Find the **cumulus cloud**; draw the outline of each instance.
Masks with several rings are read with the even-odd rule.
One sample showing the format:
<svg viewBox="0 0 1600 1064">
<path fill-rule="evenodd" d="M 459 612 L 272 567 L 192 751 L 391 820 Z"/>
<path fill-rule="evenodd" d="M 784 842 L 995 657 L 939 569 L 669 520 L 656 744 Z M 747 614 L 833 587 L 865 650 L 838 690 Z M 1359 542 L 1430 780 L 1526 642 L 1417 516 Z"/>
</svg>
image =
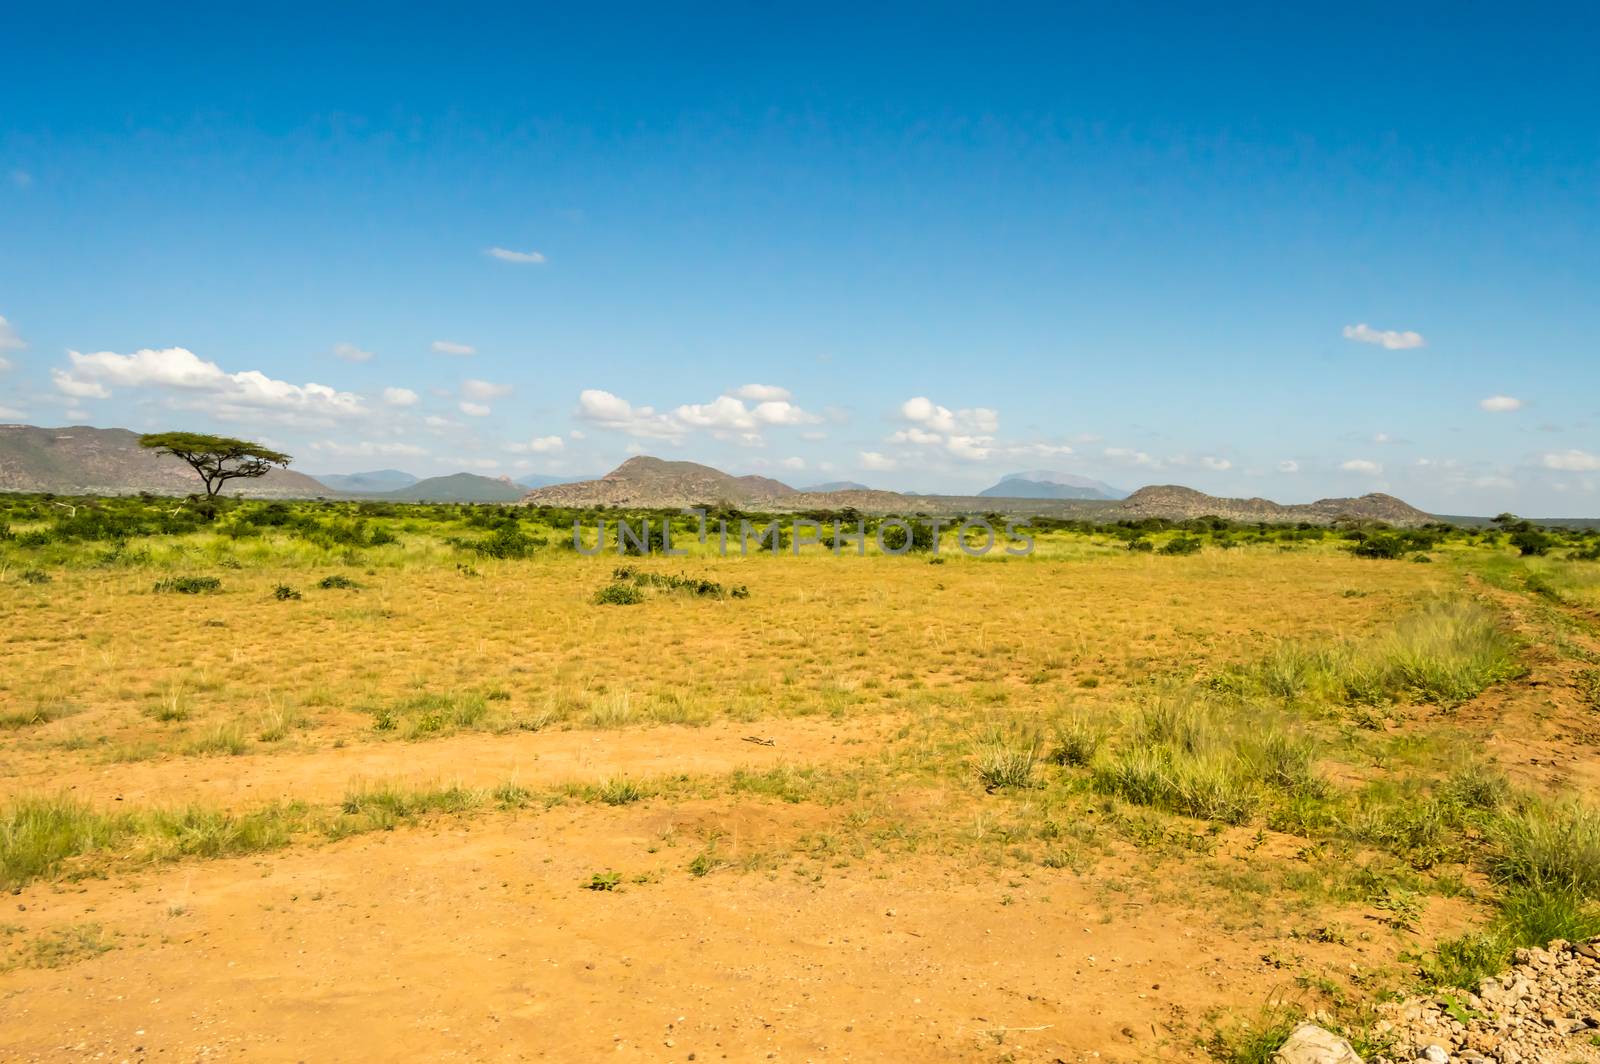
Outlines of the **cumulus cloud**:
<svg viewBox="0 0 1600 1064">
<path fill-rule="evenodd" d="M 968 408 L 953 411 L 924 397 L 915 397 L 903 403 L 899 411 L 903 418 L 928 430 L 944 433 L 992 433 L 998 430 L 999 422 L 997 410 L 981 407 Z"/>
<path fill-rule="evenodd" d="M 52 380 L 58 391 L 74 399 L 85 398 L 94 398 L 101 399 L 110 398 L 112 393 L 99 381 L 91 379 L 80 379 L 67 371 L 54 367 L 51 371 Z"/>
<path fill-rule="evenodd" d="M 1300 464 L 1295 460 L 1287 459 L 1280 461 L 1277 465 L 1277 470 L 1282 473 L 1291 474 L 1300 472 Z"/>
<path fill-rule="evenodd" d="M 546 262 L 546 257 L 538 251 L 516 251 L 497 246 L 485 249 L 485 254 L 500 261 L 517 264 L 542 264 Z"/>
<path fill-rule="evenodd" d="M 26 344 L 8 320 L 4 316 L 0 316 L 0 352 L 26 349 Z"/>
<path fill-rule="evenodd" d="M 370 361 L 374 356 L 373 352 L 363 349 L 352 343 L 340 342 L 334 346 L 332 352 L 334 356 L 342 360 L 358 363 Z"/>
<path fill-rule="evenodd" d="M 1120 465 L 1147 468 L 1156 468 L 1161 465 L 1160 461 L 1147 453 L 1130 448 L 1113 446 L 1104 448 L 1102 454 L 1108 459 Z"/>
<path fill-rule="evenodd" d="M 609 392 L 592 388 L 580 394 L 578 416 L 600 425 L 636 436 L 678 441 L 694 429 L 708 431 L 720 439 L 731 440 L 746 446 L 765 446 L 762 430 L 771 427 L 811 425 L 823 420 L 785 399 L 765 399 L 750 406 L 741 398 L 726 393 L 706 403 L 680 405 L 669 412 L 659 413 L 651 406 L 637 406 Z M 762 394 L 775 394 L 782 389 L 765 389 Z"/>
<path fill-rule="evenodd" d="M 311 443 L 311 447 L 315 451 L 343 457 L 417 457 L 426 455 L 428 451 L 416 445 L 397 442 L 376 442 L 364 441 L 353 443 L 346 443 L 329 440 Z"/>
<path fill-rule="evenodd" d="M 471 400 L 486 401 L 506 396 L 512 392 L 512 386 L 479 379 L 468 378 L 463 381 L 461 390 L 464 397 Z"/>
<path fill-rule="evenodd" d="M 862 468 L 875 471 L 887 471 L 895 469 L 898 463 L 893 459 L 878 452 L 872 451 L 860 451 L 857 457 Z"/>
<path fill-rule="evenodd" d="M 143 349 L 127 355 L 105 352 L 86 354 L 69 350 L 70 370 L 52 370 L 52 378 L 59 392 L 75 398 L 108 398 L 112 387 L 157 388 L 173 393 L 178 405 L 205 409 L 224 417 L 267 415 L 289 420 L 318 421 L 362 415 L 367 412 L 361 396 L 312 382 L 299 385 L 271 378 L 256 370 L 231 373 L 183 348 Z"/>
<path fill-rule="evenodd" d="M 1213 471 L 1225 471 L 1233 467 L 1231 461 L 1224 458 L 1209 456 L 1204 456 L 1199 459 L 1199 463 L 1203 468 Z"/>
<path fill-rule="evenodd" d="M 577 416 L 602 427 L 641 437 L 677 441 L 686 434 L 686 429 L 681 423 L 666 415 L 659 414 L 650 406 L 634 406 L 630 402 L 607 391 L 599 389 L 586 389 L 580 392 Z"/>
<path fill-rule="evenodd" d="M 10 407 L 0 405 L 0 419 L 9 420 L 21 420 L 26 416 L 24 411 Z"/>
<path fill-rule="evenodd" d="M 736 398 L 753 402 L 778 401 L 785 401 L 792 398 L 791 392 L 784 388 L 772 385 L 760 384 L 744 384 L 728 393 Z"/>
<path fill-rule="evenodd" d="M 797 456 L 783 459 L 780 464 L 784 469 L 793 470 L 804 470 L 807 464 L 803 458 Z"/>
<path fill-rule="evenodd" d="M 431 345 L 431 350 L 438 354 L 456 357 L 464 357 L 473 355 L 477 353 L 477 349 L 471 345 L 449 340 L 434 340 Z"/>
<path fill-rule="evenodd" d="M 398 407 L 407 407 L 415 405 L 419 400 L 418 394 L 411 389 L 400 387 L 385 387 L 382 391 L 382 399 L 388 405 Z"/>
<path fill-rule="evenodd" d="M 1383 468 L 1381 464 L 1365 459 L 1351 459 L 1341 463 L 1340 467 L 1343 471 L 1366 474 L 1381 474 Z"/>
<path fill-rule="evenodd" d="M 1546 453 L 1542 458 L 1542 464 L 1547 468 L 1555 470 L 1589 472 L 1600 471 L 1600 456 L 1577 449 L 1570 449 L 1563 452 Z"/>
<path fill-rule="evenodd" d="M 1344 338 L 1358 342 L 1377 345 L 1389 350 L 1413 349 L 1425 346 L 1425 339 L 1421 334 L 1414 331 L 1380 330 L 1363 323 L 1345 326 L 1342 331 Z"/>
<path fill-rule="evenodd" d="M 506 450 L 513 453 L 520 453 L 554 454 L 564 451 L 565 443 L 561 436 L 550 435 L 535 438 L 526 442 L 511 443 L 506 446 Z"/>
<path fill-rule="evenodd" d="M 492 408 L 484 404 L 468 401 L 461 401 L 458 405 L 459 412 L 474 417 L 488 417 L 492 412 Z"/>
<path fill-rule="evenodd" d="M 1482 399 L 1478 405 L 1482 410 L 1490 412 L 1509 412 L 1521 409 L 1524 405 L 1523 401 L 1513 397 L 1502 395 L 1497 395 Z"/>
</svg>

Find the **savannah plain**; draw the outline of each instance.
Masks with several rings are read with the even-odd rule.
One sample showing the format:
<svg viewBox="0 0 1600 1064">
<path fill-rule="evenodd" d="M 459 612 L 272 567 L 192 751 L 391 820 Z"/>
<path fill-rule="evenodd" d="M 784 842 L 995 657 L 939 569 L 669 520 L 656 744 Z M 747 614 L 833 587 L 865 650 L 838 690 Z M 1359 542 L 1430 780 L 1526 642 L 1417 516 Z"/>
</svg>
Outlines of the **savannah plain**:
<svg viewBox="0 0 1600 1064">
<path fill-rule="evenodd" d="M 724 558 L 691 542 L 688 558 L 582 556 L 569 548 L 575 513 L 495 506 L 228 503 L 208 522 L 174 500 L 9 498 L 0 514 L 0 1056 L 7 1060 L 876 1060 L 1031 1061 L 1262 1060 L 1298 1017 L 1316 1014 L 1365 1050 L 1382 1049 L 1373 1007 L 1391 998 L 1470 985 L 1521 946 L 1600 933 L 1600 820 L 1588 802 L 1600 780 L 1600 571 L 1594 534 L 1552 532 L 1525 553 L 1514 528 L 1394 530 L 1148 522 L 1139 527 L 1040 526 L 1032 556 L 968 558 L 947 533 L 938 553 L 768 552 Z"/>
</svg>

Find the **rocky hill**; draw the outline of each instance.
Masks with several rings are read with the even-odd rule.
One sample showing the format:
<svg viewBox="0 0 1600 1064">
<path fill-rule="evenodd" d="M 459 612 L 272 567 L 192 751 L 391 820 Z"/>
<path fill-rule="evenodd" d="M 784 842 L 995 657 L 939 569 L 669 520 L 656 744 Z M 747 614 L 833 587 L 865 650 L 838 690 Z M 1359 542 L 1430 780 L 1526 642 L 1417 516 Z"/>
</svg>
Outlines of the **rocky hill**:
<svg viewBox="0 0 1600 1064">
<path fill-rule="evenodd" d="M 140 434 L 122 429 L 101 429 L 83 426 L 49 428 L 21 425 L 0 425 L 0 491 L 114 495 L 144 492 L 179 496 L 204 491 L 198 475 L 182 460 L 141 448 L 138 443 Z M 229 481 L 223 494 L 263 498 L 312 498 L 336 495 L 335 491 L 308 476 L 291 470 L 275 469 L 262 478 Z"/>
<path fill-rule="evenodd" d="M 756 476 L 737 477 L 703 465 L 638 456 L 600 479 L 538 489 L 527 493 L 522 501 L 527 505 L 671 508 L 728 503 L 750 511 L 777 512 L 838 511 L 849 507 L 865 513 L 976 515 L 996 511 L 1015 516 L 1044 516 L 1104 521 L 1215 516 L 1237 521 L 1300 522 L 1327 524 L 1340 519 L 1379 520 L 1402 526 L 1423 524 L 1433 517 L 1389 495 L 1374 494 L 1355 499 L 1325 499 L 1306 504 L 1280 504 L 1264 499 L 1224 499 L 1179 486 L 1148 486 L 1121 500 L 1088 498 L 917 495 L 867 489 L 831 491 L 797 491 L 778 481 Z"/>
<path fill-rule="evenodd" d="M 525 505 L 673 508 L 725 502 L 741 506 L 780 499 L 795 494 L 794 489 L 779 481 L 757 476 L 734 476 L 711 467 L 684 461 L 669 461 L 646 456 L 632 458 L 598 480 L 557 485 L 536 489 L 522 497 Z"/>
<path fill-rule="evenodd" d="M 1305 504 L 1281 504 L 1259 497 L 1246 499 L 1214 497 L 1183 486 L 1159 485 L 1140 489 L 1104 512 L 1107 520 L 1154 518 L 1179 519 L 1214 516 L 1236 521 L 1299 522 L 1326 524 L 1342 519 L 1383 521 L 1398 526 L 1415 526 L 1434 520 L 1432 516 L 1390 495 L 1373 493 L 1356 498 L 1328 498 Z"/>
</svg>

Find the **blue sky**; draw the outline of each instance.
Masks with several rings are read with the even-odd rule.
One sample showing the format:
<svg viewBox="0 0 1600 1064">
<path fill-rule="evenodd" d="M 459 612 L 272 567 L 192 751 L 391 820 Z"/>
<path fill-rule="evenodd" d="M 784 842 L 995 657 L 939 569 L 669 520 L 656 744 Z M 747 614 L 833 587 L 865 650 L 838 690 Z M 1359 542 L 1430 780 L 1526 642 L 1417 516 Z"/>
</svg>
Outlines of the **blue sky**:
<svg viewBox="0 0 1600 1064">
<path fill-rule="evenodd" d="M 1023 468 L 1081 473 L 1129 487 L 1164 482 L 1290 501 L 1384 489 L 1434 511 L 1600 515 L 1600 63 L 1600 22 L 1580 6 L 1244 5 L 1222 14 L 1164 5 L 731 8 L 470 6 L 414 12 L 383 7 L 104 7 L 69 4 L 8 11 L 0 122 L 0 420 L 219 430 L 274 441 L 308 471 L 599 473 L 640 452 L 810 483 L 844 478 L 899 489 L 970 491 Z"/>
</svg>

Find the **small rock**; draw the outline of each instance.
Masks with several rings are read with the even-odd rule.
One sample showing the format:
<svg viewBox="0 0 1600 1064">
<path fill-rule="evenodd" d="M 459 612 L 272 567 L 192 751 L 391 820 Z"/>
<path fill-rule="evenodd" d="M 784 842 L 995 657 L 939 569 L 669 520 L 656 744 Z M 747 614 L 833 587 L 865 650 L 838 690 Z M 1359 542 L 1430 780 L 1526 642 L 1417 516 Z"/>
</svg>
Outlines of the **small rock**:
<svg viewBox="0 0 1600 1064">
<path fill-rule="evenodd" d="M 1425 1046 L 1416 1057 L 1418 1064 L 1450 1064 L 1450 1054 L 1442 1047 L 1436 1044 Z"/>
<path fill-rule="evenodd" d="M 1331 1032 L 1311 1024 L 1302 1024 L 1294 1030 L 1286 1041 L 1276 1052 L 1273 1059 L 1276 1064 L 1362 1064 L 1361 1059 L 1348 1042 Z"/>
</svg>

